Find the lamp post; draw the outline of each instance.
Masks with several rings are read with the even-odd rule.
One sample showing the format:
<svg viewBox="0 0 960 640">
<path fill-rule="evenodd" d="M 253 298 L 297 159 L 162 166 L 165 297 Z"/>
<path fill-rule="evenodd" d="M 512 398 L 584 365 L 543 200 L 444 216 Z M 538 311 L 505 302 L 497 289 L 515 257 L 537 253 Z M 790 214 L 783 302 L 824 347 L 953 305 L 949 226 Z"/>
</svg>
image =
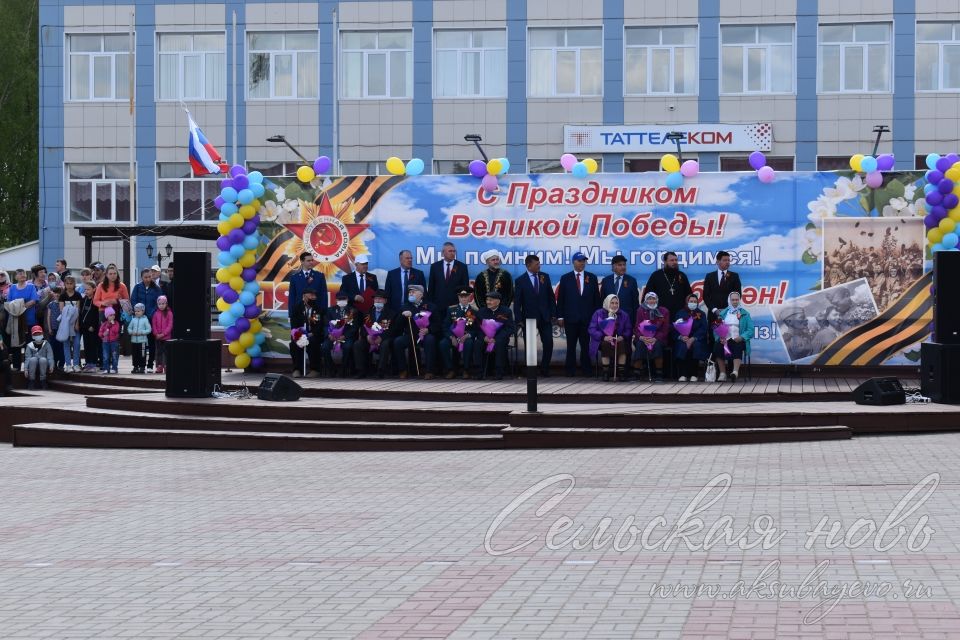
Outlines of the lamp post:
<svg viewBox="0 0 960 640">
<path fill-rule="evenodd" d="M 681 145 L 681 141 L 685 138 L 685 134 L 677 131 L 673 131 L 666 134 L 665 138 L 675 143 L 677 148 L 678 159 L 682 165 L 683 160 Z"/>
<path fill-rule="evenodd" d="M 483 149 L 480 144 L 482 137 L 478 134 L 469 134 L 464 136 L 464 140 L 468 142 L 473 142 L 477 148 L 483 159 L 485 163 L 488 162 L 488 157 Z"/>
<path fill-rule="evenodd" d="M 162 262 L 165 258 L 169 259 L 173 252 L 173 248 L 169 242 L 168 242 L 163 249 L 164 253 L 157 253 L 157 263 L 162 269 Z M 148 258 L 152 259 L 154 255 L 154 247 L 149 242 L 145 249 Z"/>
<path fill-rule="evenodd" d="M 270 137 L 266 139 L 267 142 L 276 143 L 283 143 L 307 165 L 311 165 L 311 162 L 306 159 L 300 152 L 287 141 L 284 135 L 278 134 Z"/>
<path fill-rule="evenodd" d="M 883 134 L 892 131 L 887 125 L 875 125 L 872 130 L 876 134 L 876 138 L 872 153 L 873 156 L 876 157 L 881 138 Z"/>
<path fill-rule="evenodd" d="M 530 318 L 525 320 L 525 330 L 524 334 L 526 361 L 527 383 L 527 413 L 539 413 L 537 407 L 538 394 L 537 387 L 537 350 L 536 337 L 537 326 L 536 319 Z"/>
</svg>

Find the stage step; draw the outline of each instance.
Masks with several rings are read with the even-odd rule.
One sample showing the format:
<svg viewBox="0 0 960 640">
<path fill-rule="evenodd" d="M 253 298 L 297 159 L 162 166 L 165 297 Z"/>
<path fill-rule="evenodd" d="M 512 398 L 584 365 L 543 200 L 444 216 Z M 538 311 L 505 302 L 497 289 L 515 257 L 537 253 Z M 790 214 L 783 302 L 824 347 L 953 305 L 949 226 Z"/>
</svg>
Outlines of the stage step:
<svg viewBox="0 0 960 640">
<path fill-rule="evenodd" d="M 269 432 L 246 432 L 203 430 L 151 429 L 93 426 L 47 423 L 14 424 L 13 431 L 13 446 L 112 448 L 256 450 L 285 451 L 380 451 L 490 449 L 503 447 L 501 435 L 401 435 L 379 434 L 300 434 Z"/>
<path fill-rule="evenodd" d="M 716 429 L 694 428 L 665 428 L 643 429 L 603 428 L 544 428 L 508 427 L 502 431 L 504 444 L 507 448 L 571 448 L 711 445 L 845 439 L 852 438 L 852 430 L 844 426 L 810 426 L 804 427 L 765 427 Z"/>
<path fill-rule="evenodd" d="M 78 380 L 71 377 L 51 379 L 48 383 L 50 389 L 53 390 L 76 395 L 98 395 L 131 394 L 153 392 L 157 390 L 147 388 L 121 384 L 116 384 L 122 376 L 118 375 L 105 375 L 94 380 L 88 379 Z"/>
</svg>

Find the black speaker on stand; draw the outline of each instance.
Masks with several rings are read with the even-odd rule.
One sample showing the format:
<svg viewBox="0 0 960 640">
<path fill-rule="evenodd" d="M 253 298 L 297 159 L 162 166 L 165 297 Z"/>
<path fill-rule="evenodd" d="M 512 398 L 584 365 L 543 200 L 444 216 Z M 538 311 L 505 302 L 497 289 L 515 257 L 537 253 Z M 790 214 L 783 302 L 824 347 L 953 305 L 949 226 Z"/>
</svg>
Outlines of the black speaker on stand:
<svg viewBox="0 0 960 640">
<path fill-rule="evenodd" d="M 167 360 L 166 377 L 166 396 L 171 397 L 184 397 L 195 398 L 210 397 L 217 386 L 221 385 L 221 341 L 217 339 L 202 341 L 173 339 L 167 342 L 166 347 Z"/>
<path fill-rule="evenodd" d="M 949 295 L 953 284 L 960 278 L 960 251 L 941 251 L 934 254 L 933 259 L 934 264 L 933 277 L 934 286 L 933 305 L 934 326 L 933 331 L 933 342 L 921 344 L 921 393 L 937 403 L 960 404 L 960 339 L 960 298 L 954 295 Z"/>
<path fill-rule="evenodd" d="M 867 405 L 877 405 L 881 406 L 905 404 L 906 400 L 905 390 L 897 378 L 873 378 L 863 383 L 853 391 L 856 404 Z"/>
<path fill-rule="evenodd" d="M 167 342 L 166 395 L 170 397 L 186 397 L 195 398 L 210 397 L 217 386 L 221 385 L 221 354 L 222 342 L 218 339 L 210 339 L 211 311 L 211 258 L 208 252 L 178 252 L 174 255 L 177 269 L 176 288 L 176 309 L 174 313 L 173 339 Z"/>
</svg>

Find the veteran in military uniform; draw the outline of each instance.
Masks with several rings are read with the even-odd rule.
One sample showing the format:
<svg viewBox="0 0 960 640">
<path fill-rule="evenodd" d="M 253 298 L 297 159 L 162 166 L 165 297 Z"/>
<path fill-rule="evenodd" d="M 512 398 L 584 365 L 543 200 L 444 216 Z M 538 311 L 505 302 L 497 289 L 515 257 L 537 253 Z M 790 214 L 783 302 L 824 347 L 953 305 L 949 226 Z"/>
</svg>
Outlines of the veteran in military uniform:
<svg viewBox="0 0 960 640">
<path fill-rule="evenodd" d="M 453 379 L 456 374 L 454 366 L 454 354 L 459 352 L 460 356 L 463 379 L 470 379 L 471 371 L 475 366 L 476 345 L 480 342 L 480 333 L 477 310 L 471 303 L 473 289 L 469 287 L 462 287 L 457 290 L 458 303 L 450 306 L 446 309 L 443 324 L 442 337 L 439 343 L 439 348 L 446 379 Z"/>
<path fill-rule="evenodd" d="M 495 359 L 496 379 L 501 380 L 503 379 L 507 363 L 507 348 L 510 337 L 514 334 L 515 326 L 512 310 L 502 302 L 503 298 L 500 292 L 492 291 L 486 294 L 486 306 L 478 311 L 478 317 L 481 323 L 485 320 L 491 319 L 502 324 L 493 337 L 488 337 L 482 333 L 479 344 L 483 347 L 478 356 L 481 362 L 481 377 L 485 376 L 489 354 L 486 350 L 486 345 L 493 344 L 493 355 Z"/>
</svg>

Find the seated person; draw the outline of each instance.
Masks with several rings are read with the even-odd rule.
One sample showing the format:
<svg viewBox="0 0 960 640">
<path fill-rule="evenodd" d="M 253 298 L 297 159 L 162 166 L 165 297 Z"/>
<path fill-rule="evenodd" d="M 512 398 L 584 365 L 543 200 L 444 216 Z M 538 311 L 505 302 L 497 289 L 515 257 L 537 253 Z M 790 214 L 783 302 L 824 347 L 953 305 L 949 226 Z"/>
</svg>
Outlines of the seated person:
<svg viewBox="0 0 960 640">
<path fill-rule="evenodd" d="M 515 333 L 515 327 L 512 310 L 501 304 L 502 295 L 496 290 L 486 293 L 486 306 L 478 311 L 477 317 L 480 323 L 481 347 L 478 354 L 481 364 L 481 377 L 485 376 L 490 354 L 487 350 L 487 345 L 494 344 L 493 353 L 495 361 L 496 375 L 497 380 L 503 379 L 507 361 L 507 348 L 510 337 Z M 483 329 L 483 320 L 494 320 L 502 324 L 493 336 L 487 336 Z"/>
<path fill-rule="evenodd" d="M 440 354 L 446 374 L 444 378 L 451 379 L 455 377 L 454 362 L 454 355 L 459 353 L 461 357 L 462 379 L 470 379 L 470 369 L 475 365 L 475 347 L 478 343 L 481 336 L 477 315 L 477 311 L 471 304 L 473 289 L 469 287 L 461 287 L 457 292 L 458 304 L 452 305 L 446 310 L 443 322 L 442 338 L 439 344 Z M 461 336 L 453 335 L 458 324 L 462 324 L 463 332 Z"/>
<path fill-rule="evenodd" d="M 588 329 L 590 337 L 590 352 L 591 358 L 596 358 L 599 351 L 603 371 L 603 380 L 607 382 L 612 374 L 617 379 L 616 368 L 625 366 L 628 360 L 631 342 L 632 329 L 629 315 L 621 309 L 619 297 L 613 294 L 608 294 L 604 300 L 602 307 L 593 314 Z M 620 380 L 626 379 L 621 372 Z"/>
<path fill-rule="evenodd" d="M 424 301 L 424 286 L 413 284 L 407 287 L 407 302 L 401 307 L 400 314 L 393 322 L 397 325 L 394 341 L 394 356 L 400 379 L 408 379 L 410 368 L 418 375 L 422 374 L 425 380 L 433 379 L 436 360 L 437 337 L 440 332 L 440 318 L 435 306 Z M 418 326 L 417 321 L 418 317 L 423 318 L 423 327 Z M 413 366 L 409 366 L 412 360 Z M 408 349 L 410 353 L 408 360 Z"/>
<path fill-rule="evenodd" d="M 669 310 L 659 305 L 658 295 L 652 291 L 645 294 L 643 304 L 638 308 L 634 333 L 636 340 L 636 346 L 634 354 L 634 360 L 646 360 L 649 377 L 651 374 L 656 382 L 663 382 L 663 350 L 668 340 L 671 327 Z M 652 359 L 655 370 L 651 370 L 650 364 Z"/>
<path fill-rule="evenodd" d="M 289 346 L 293 365 L 292 377 L 298 378 L 304 375 L 308 377 L 319 377 L 322 362 L 321 345 L 323 338 L 323 311 L 318 307 L 317 294 L 314 289 L 308 289 L 302 292 L 302 300 L 294 309 L 290 316 L 291 328 L 291 341 Z M 307 372 L 305 356 L 309 359 L 309 371 Z M 299 345 L 305 342 L 305 348 Z"/>
<path fill-rule="evenodd" d="M 709 349 L 707 339 L 707 311 L 700 306 L 698 293 L 692 293 L 687 297 L 685 307 L 678 311 L 673 323 L 674 331 L 674 359 L 680 371 L 679 382 L 689 381 L 694 382 L 698 381 L 697 373 L 702 362 L 706 360 L 709 354 Z M 689 336 L 685 336 L 676 331 L 676 325 L 689 322 L 690 326 Z"/>
<path fill-rule="evenodd" d="M 355 378 L 363 378 L 367 377 L 374 355 L 378 356 L 377 369 L 377 377 L 383 379 L 391 360 L 393 338 L 396 327 L 394 321 L 397 313 L 385 305 L 388 298 L 385 290 L 380 289 L 375 292 L 371 308 L 363 317 L 353 349 L 353 359 L 357 372 Z M 371 335 L 371 330 L 375 333 L 379 332 L 379 335 Z"/>
<path fill-rule="evenodd" d="M 324 319 L 324 340 L 321 348 L 322 354 L 328 377 L 335 377 L 334 353 L 339 353 L 341 357 L 340 377 L 347 377 L 352 368 L 352 362 L 353 346 L 357 336 L 357 313 L 350 304 L 349 297 L 346 292 L 341 291 L 337 293 L 335 306 L 327 309 Z"/>
<path fill-rule="evenodd" d="M 730 382 L 736 382 L 739 372 L 739 367 L 745 353 L 750 354 L 750 343 L 754 330 L 751 315 L 742 304 L 740 294 L 732 291 L 728 296 L 728 303 L 727 307 L 717 312 L 718 322 L 728 327 L 728 335 L 724 338 L 719 338 L 715 341 L 713 354 L 716 359 L 719 373 L 718 382 L 727 381 L 726 366 L 726 357 L 732 359 L 732 370 L 730 374 Z M 724 346 L 730 353 L 725 353 Z"/>
<path fill-rule="evenodd" d="M 55 364 L 53 349 L 44 336 L 42 327 L 38 325 L 32 327 L 31 332 L 32 341 L 25 346 L 25 364 L 24 371 L 26 376 L 28 389 L 47 389 L 47 380 L 48 374 L 53 372 Z"/>
</svg>

